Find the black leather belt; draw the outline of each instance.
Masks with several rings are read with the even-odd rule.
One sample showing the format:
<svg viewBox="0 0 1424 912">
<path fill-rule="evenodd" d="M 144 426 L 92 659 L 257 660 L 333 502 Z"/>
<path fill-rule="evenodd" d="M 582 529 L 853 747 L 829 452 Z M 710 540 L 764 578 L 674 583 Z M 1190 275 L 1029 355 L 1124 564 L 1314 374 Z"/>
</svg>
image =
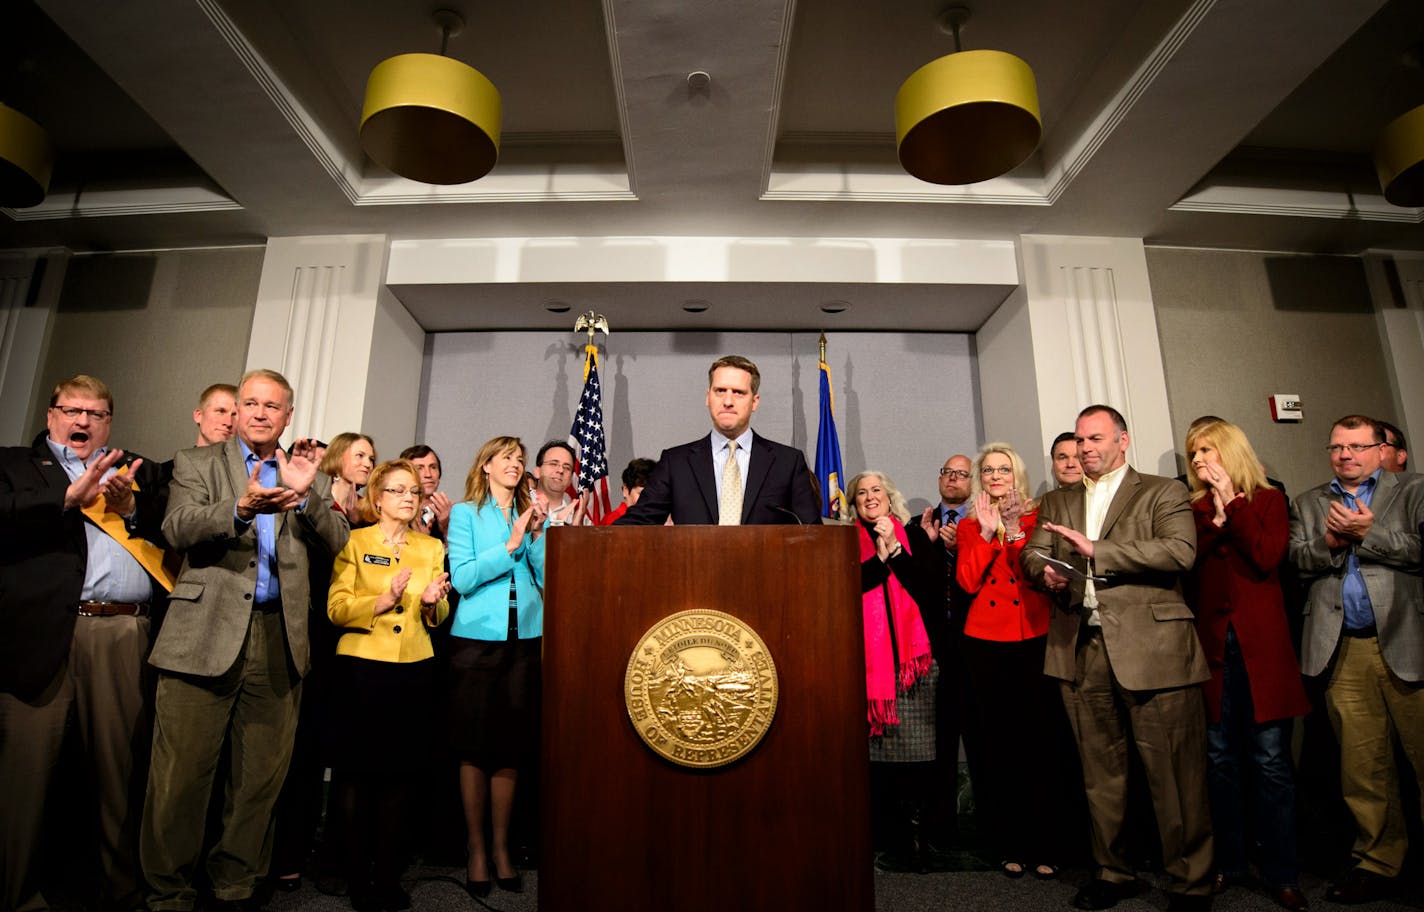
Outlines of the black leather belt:
<svg viewBox="0 0 1424 912">
<path fill-rule="evenodd" d="M 280 599 L 261 602 L 254 602 L 253 611 L 260 613 L 269 614 L 280 613 L 283 609 L 283 605 Z"/>
<path fill-rule="evenodd" d="M 1346 637 L 1355 638 L 1377 638 L 1377 628 L 1374 624 L 1369 626 L 1361 628 L 1342 628 L 1342 635 Z"/>
<path fill-rule="evenodd" d="M 79 603 L 77 615 L 87 617 L 134 616 L 146 616 L 149 612 L 149 606 L 145 603 L 124 603 L 86 600 Z"/>
</svg>

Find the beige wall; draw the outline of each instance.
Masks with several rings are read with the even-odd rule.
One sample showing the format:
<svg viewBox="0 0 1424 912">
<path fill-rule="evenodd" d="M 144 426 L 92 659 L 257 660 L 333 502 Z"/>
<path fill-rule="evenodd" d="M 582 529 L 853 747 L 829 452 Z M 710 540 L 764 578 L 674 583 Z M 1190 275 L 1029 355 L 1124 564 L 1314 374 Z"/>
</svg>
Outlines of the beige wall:
<svg viewBox="0 0 1424 912">
<path fill-rule="evenodd" d="M 113 444 L 164 461 L 180 448 L 194 445 L 195 429 L 190 415 L 201 390 L 212 382 L 237 382 L 244 366 L 264 252 L 260 247 L 83 256 L 70 259 L 52 326 L 25 442 L 43 427 L 49 391 L 57 380 L 82 372 L 97 376 L 114 392 L 116 411 Z"/>
<path fill-rule="evenodd" d="M 1172 422 L 1179 452 L 1188 423 L 1201 414 L 1215 414 L 1242 426 L 1271 474 L 1285 483 L 1292 496 L 1329 479 L 1329 463 L 1323 450 L 1333 420 L 1352 411 L 1393 419 L 1393 398 L 1363 265 L 1360 259 L 1152 247 L 1146 253 L 1165 366 Z M 1306 417 L 1299 423 L 1273 423 L 1267 399 L 1275 393 L 1300 394 Z"/>
</svg>

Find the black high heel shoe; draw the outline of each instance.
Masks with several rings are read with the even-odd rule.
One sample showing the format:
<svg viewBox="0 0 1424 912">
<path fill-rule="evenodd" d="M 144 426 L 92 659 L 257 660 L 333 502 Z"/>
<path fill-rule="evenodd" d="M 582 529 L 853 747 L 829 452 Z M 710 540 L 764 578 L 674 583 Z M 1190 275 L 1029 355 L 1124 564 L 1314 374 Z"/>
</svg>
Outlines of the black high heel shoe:
<svg viewBox="0 0 1424 912">
<path fill-rule="evenodd" d="M 467 879 L 465 883 L 465 889 L 468 895 L 477 899 L 483 899 L 491 894 L 493 884 L 491 880 L 487 879 L 478 881 Z"/>
<path fill-rule="evenodd" d="M 517 871 L 512 877 L 502 877 L 496 876 L 495 882 L 501 890 L 512 893 L 522 893 L 523 889 L 522 875 Z"/>
</svg>

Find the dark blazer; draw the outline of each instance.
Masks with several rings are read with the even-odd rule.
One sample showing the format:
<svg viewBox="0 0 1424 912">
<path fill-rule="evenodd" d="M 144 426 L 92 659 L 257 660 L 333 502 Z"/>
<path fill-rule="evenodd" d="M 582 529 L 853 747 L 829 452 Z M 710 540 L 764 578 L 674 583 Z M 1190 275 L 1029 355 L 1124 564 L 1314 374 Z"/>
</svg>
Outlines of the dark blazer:
<svg viewBox="0 0 1424 912">
<path fill-rule="evenodd" d="M 719 503 L 709 435 L 663 452 L 637 502 L 615 524 L 661 525 L 670 517 L 678 525 L 717 525 Z M 794 524 L 798 517 L 803 524 L 820 524 L 820 508 L 812 488 L 810 474 L 803 454 L 796 449 L 774 442 L 753 433 L 743 505 L 742 525 Z"/>
<path fill-rule="evenodd" d="M 41 432 L 30 447 L 0 447 L 0 616 L 5 634 L 0 639 L 0 691 L 31 699 L 48 685 L 68 656 L 87 565 L 86 522 L 80 510 L 62 508 L 70 480 L 49 449 L 46 432 Z M 135 533 L 156 540 L 161 514 L 157 505 L 159 465 L 144 459 L 134 476 L 140 488 L 136 492 Z M 160 600 L 164 590 L 154 582 L 154 601 Z M 130 465 L 138 457 L 126 451 L 123 462 Z"/>
<path fill-rule="evenodd" d="M 238 530 L 234 514 L 236 503 L 247 487 L 248 475 L 237 437 L 218 444 L 182 450 L 177 453 L 163 528 L 167 540 L 183 553 L 183 566 L 169 600 L 169 610 L 150 657 L 150 663 L 164 671 L 210 677 L 224 674 L 236 660 L 246 638 L 256 585 L 257 522 Z M 299 676 L 309 670 L 310 567 L 317 561 L 327 574 L 350 534 L 346 519 L 332 508 L 329 477 L 318 472 L 303 507 L 274 516 L 279 583 L 288 648 Z"/>
<path fill-rule="evenodd" d="M 1094 550 L 1093 571 L 1107 581 L 1096 586 L 1104 642 L 1117 683 L 1129 690 L 1155 690 L 1201 683 L 1211 676 L 1195 629 L 1194 616 L 1183 597 L 1183 575 L 1192 569 L 1196 554 L 1196 530 L 1186 489 L 1173 479 L 1141 474 L 1129 466 L 1109 508 Z M 1084 560 L 1072 552 L 1065 539 L 1046 530 L 1047 522 L 1086 532 L 1085 485 L 1081 483 L 1046 493 L 1040 503 L 1038 522 L 1021 557 L 1025 572 L 1038 583 L 1044 578 L 1041 552 L 1084 568 Z M 1082 617 L 1083 585 L 1076 583 L 1055 597 L 1046 652 L 1045 673 L 1061 680 L 1074 681 L 1076 649 Z"/>
</svg>

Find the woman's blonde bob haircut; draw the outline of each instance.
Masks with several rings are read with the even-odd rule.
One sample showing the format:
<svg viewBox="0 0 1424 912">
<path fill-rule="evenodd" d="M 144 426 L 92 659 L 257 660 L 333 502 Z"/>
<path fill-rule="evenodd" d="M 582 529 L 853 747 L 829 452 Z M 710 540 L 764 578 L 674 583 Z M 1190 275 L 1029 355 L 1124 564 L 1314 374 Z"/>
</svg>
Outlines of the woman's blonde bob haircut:
<svg viewBox="0 0 1424 912">
<path fill-rule="evenodd" d="M 1014 485 L 1019 494 L 1023 512 L 1028 513 L 1037 507 L 1032 497 L 1026 465 L 1010 444 L 1003 442 L 990 442 L 983 446 L 973 462 L 971 481 L 972 498 L 983 492 L 982 471 L 986 457 L 993 454 L 999 454 L 1008 458 L 1013 471 Z M 972 503 L 969 515 L 973 515 Z"/>
<path fill-rule="evenodd" d="M 1186 474 L 1193 502 L 1209 495 L 1210 489 L 1197 475 L 1191 464 L 1193 451 L 1203 443 L 1208 443 L 1218 451 L 1220 462 L 1236 490 L 1242 492 L 1249 501 L 1256 490 L 1269 487 L 1263 466 L 1244 432 L 1237 426 L 1223 419 L 1213 419 L 1193 425 L 1186 438 L 1187 470 Z"/>
<path fill-rule="evenodd" d="M 910 516 L 903 496 L 888 475 L 878 470 L 867 470 L 856 475 L 849 482 L 845 491 L 846 510 L 841 517 L 848 522 L 854 522 L 859 520 L 855 504 L 856 495 L 860 485 L 870 478 L 878 479 L 890 499 L 890 513 L 903 524 L 909 521 Z"/>
<path fill-rule="evenodd" d="M 418 506 L 421 493 L 421 485 L 418 473 L 413 463 L 407 459 L 397 459 L 379 464 L 372 470 L 363 494 L 358 503 L 358 509 L 363 520 L 369 523 L 379 522 L 380 516 L 377 504 L 392 476 L 403 472 L 409 474 L 414 482 Z"/>
</svg>

